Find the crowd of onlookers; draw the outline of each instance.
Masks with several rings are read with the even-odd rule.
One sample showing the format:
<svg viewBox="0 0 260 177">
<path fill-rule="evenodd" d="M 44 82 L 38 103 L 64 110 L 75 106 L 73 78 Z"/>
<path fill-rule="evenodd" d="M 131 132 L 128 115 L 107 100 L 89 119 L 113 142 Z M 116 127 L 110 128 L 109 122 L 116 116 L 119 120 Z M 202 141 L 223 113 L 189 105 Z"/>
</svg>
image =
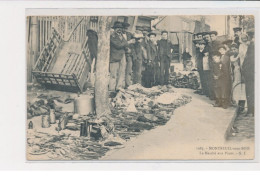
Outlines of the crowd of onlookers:
<svg viewBox="0 0 260 177">
<path fill-rule="evenodd" d="M 211 100 L 215 100 L 214 106 L 219 107 L 228 108 L 232 102 L 231 94 L 234 87 L 242 82 L 245 82 L 248 111 L 248 114 L 254 114 L 254 31 L 250 30 L 245 33 L 242 32 L 242 28 L 234 28 L 234 39 L 221 42 L 218 38 L 218 34 L 216 31 L 197 33 L 193 41 L 196 48 L 196 67 L 199 73 L 201 85 L 201 90 L 200 94 L 208 96 Z M 137 26 L 134 34 L 127 31 L 130 24 L 116 21 L 112 27 L 114 30 L 110 37 L 110 73 L 109 90 L 114 91 L 127 87 L 133 84 L 140 84 L 145 87 L 151 87 L 157 85 L 167 85 L 169 82 L 170 65 L 174 46 L 168 38 L 168 31 L 161 31 L 161 40 L 156 40 L 157 33 L 151 31 L 150 27 L 141 26 Z M 184 70 L 191 58 L 190 52 L 186 51 L 182 55 Z"/>
<path fill-rule="evenodd" d="M 169 71 L 173 47 L 172 43 L 168 39 L 168 31 L 161 31 L 161 38 L 158 42 L 156 39 L 157 34 L 151 31 L 150 27 L 142 26 L 137 26 L 134 34 L 127 31 L 127 30 L 130 25 L 127 23 L 116 21 L 113 26 L 114 31 L 110 37 L 110 76 L 109 89 L 112 91 L 117 90 L 120 88 L 125 88 L 133 84 L 140 84 L 145 87 L 151 87 L 157 85 L 167 85 L 169 80 Z"/>
<path fill-rule="evenodd" d="M 210 100 L 215 100 L 214 106 L 219 107 L 228 108 L 232 103 L 232 90 L 238 85 L 245 82 L 246 97 L 247 99 L 248 115 L 254 115 L 254 29 L 249 30 L 245 33 L 242 32 L 242 28 L 238 27 L 237 28 L 233 28 L 234 32 L 234 39 L 221 42 L 218 39 L 218 34 L 216 31 L 197 33 L 193 41 L 196 47 L 196 63 L 198 71 L 200 76 L 201 86 L 201 90 L 200 94 L 208 96 Z"/>
</svg>

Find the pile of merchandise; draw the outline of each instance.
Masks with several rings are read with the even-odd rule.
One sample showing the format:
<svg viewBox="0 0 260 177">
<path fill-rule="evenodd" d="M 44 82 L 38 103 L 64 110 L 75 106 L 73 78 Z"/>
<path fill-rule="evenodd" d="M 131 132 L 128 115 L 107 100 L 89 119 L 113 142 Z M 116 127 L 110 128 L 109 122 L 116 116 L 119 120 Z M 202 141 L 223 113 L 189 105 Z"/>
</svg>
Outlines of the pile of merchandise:
<svg viewBox="0 0 260 177">
<path fill-rule="evenodd" d="M 175 73 L 171 74 L 170 79 L 170 81 L 171 85 L 172 85 L 177 88 L 188 88 L 196 90 L 198 89 L 200 85 L 199 82 L 198 76 L 195 72 L 191 72 L 187 74 L 183 74 L 179 72 L 180 73 Z"/>
<path fill-rule="evenodd" d="M 149 130 L 159 125 L 164 125 L 172 116 L 175 109 L 191 101 L 191 97 L 186 96 L 175 92 L 173 86 L 157 86 L 150 88 L 145 88 L 138 84 L 131 86 L 128 89 L 120 90 L 115 97 L 111 99 L 111 103 L 114 108 L 112 111 L 116 119 L 112 119 L 115 126 L 115 130 L 118 135 L 122 138 L 127 140 L 128 139 L 139 134 L 145 130 Z"/>
<path fill-rule="evenodd" d="M 67 104 L 73 106 L 73 98 L 68 96 L 57 96 L 53 97 L 50 93 L 38 95 L 38 97 L 34 102 L 28 103 L 28 121 L 38 118 L 40 121 L 42 115 L 49 115 L 50 109 L 54 109 L 57 121 L 48 128 L 38 128 L 28 129 L 27 143 L 29 155 L 34 157 L 42 155 L 42 158 L 48 158 L 45 160 L 81 160 L 98 159 L 103 156 L 108 151 L 115 148 L 122 148 L 127 140 L 155 127 L 166 124 L 168 120 L 172 118 L 175 109 L 191 101 L 191 97 L 178 93 L 174 87 L 170 85 L 166 86 L 157 86 L 150 88 L 145 88 L 138 84 L 130 86 L 128 89 L 122 89 L 117 92 L 112 99 L 110 97 L 111 114 L 105 115 L 98 118 L 94 115 L 80 115 L 66 109 Z M 92 126 L 88 136 L 81 136 L 82 123 L 86 121 Z M 66 123 L 62 129 L 57 129 L 61 119 L 66 119 Z"/>
</svg>

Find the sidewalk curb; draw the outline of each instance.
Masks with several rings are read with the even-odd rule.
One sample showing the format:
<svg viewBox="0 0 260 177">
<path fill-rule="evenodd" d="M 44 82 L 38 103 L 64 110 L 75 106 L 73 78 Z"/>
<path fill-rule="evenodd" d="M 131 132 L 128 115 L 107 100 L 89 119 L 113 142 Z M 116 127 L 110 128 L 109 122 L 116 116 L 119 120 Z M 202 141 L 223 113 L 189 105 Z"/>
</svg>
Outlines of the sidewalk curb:
<svg viewBox="0 0 260 177">
<path fill-rule="evenodd" d="M 224 135 L 225 141 L 227 141 L 228 135 L 236 119 L 238 115 L 238 111 L 239 107 L 237 106 L 235 110 L 234 114 L 230 123 L 229 124 L 227 129 Z"/>
</svg>

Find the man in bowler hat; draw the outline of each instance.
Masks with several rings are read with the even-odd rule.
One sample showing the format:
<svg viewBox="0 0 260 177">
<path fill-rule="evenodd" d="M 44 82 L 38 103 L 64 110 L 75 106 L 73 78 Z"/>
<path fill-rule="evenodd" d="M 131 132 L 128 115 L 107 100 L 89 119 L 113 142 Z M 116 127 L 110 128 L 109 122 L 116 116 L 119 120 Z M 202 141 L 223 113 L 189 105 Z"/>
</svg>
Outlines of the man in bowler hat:
<svg viewBox="0 0 260 177">
<path fill-rule="evenodd" d="M 111 34 L 110 39 L 110 75 L 109 90 L 114 91 L 125 87 L 125 67 L 123 67 L 122 63 L 119 62 L 125 62 L 126 58 L 125 57 L 125 51 L 128 46 L 127 40 L 123 37 L 122 33 L 123 29 L 123 26 L 121 22 L 116 21 L 113 26 L 114 32 Z"/>
</svg>

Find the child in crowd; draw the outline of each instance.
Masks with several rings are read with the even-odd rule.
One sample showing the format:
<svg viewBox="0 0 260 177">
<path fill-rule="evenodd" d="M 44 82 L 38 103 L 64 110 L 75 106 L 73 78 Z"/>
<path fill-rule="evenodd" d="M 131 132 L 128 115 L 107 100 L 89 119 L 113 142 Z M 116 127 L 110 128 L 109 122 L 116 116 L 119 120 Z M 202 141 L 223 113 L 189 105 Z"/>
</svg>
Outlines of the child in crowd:
<svg viewBox="0 0 260 177">
<path fill-rule="evenodd" d="M 214 81 L 214 89 L 216 97 L 216 101 L 214 105 L 216 107 L 223 107 L 225 110 L 228 106 L 227 102 L 228 103 L 227 99 L 228 99 L 227 93 L 229 88 L 227 84 L 228 80 L 228 75 L 229 73 L 227 67 L 222 63 L 221 58 L 221 53 L 217 51 L 214 51 L 212 54 L 213 61 L 212 66 Z"/>
</svg>

